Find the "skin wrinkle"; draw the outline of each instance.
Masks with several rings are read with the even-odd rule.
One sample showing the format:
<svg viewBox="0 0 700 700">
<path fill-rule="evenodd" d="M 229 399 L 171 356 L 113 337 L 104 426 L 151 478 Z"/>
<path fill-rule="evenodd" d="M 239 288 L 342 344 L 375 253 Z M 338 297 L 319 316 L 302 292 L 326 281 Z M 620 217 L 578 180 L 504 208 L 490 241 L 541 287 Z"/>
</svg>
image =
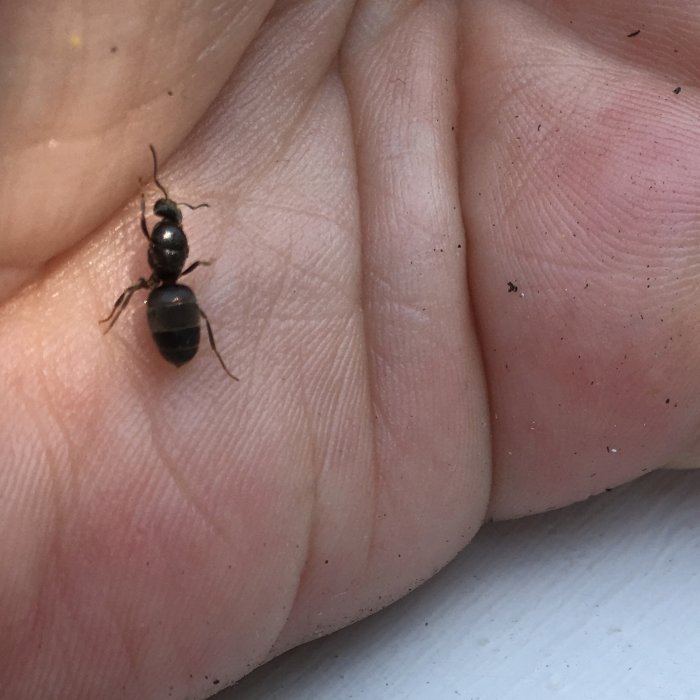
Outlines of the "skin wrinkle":
<svg viewBox="0 0 700 700">
<path fill-rule="evenodd" d="M 335 227 L 339 227 L 339 223 L 337 219 L 329 215 L 318 211 L 314 211 L 308 208 L 295 208 L 288 206 L 271 203 L 267 203 L 262 200 L 247 199 L 245 203 L 262 206 L 265 206 L 268 211 L 278 211 L 282 213 L 302 215 L 307 215 L 312 220 L 324 221 Z"/>
<path fill-rule="evenodd" d="M 368 369 L 366 376 L 366 392 L 369 412 L 370 440 L 369 472 L 370 476 L 369 513 L 370 525 L 369 537 L 366 541 L 363 564 L 357 568 L 361 571 L 360 580 L 368 579 L 377 536 L 379 508 L 379 493 L 381 474 L 378 445 L 379 441 L 377 423 L 379 419 L 378 400 L 375 390 L 376 386 L 372 374 L 372 334 L 368 318 L 367 267 L 364 263 L 366 254 L 367 228 L 364 222 L 361 191 L 358 176 L 354 182 L 356 209 L 355 218 L 359 231 L 359 295 L 357 299 L 357 308 L 361 317 L 362 338 L 361 342 L 365 365 Z M 339 48 L 338 76 L 344 92 L 353 153 L 352 161 L 355 165 L 355 172 L 358 173 L 362 159 L 356 138 L 357 128 L 352 107 L 352 97 L 343 68 L 343 46 Z M 351 19 L 354 21 L 358 3 L 356 3 Z"/>
<path fill-rule="evenodd" d="M 272 144 L 268 134 L 254 134 L 260 142 L 264 140 L 264 147 L 250 149 L 254 157 L 239 161 L 240 184 L 234 181 L 231 186 L 237 191 L 242 190 L 244 182 L 261 181 L 277 171 L 280 162 L 307 122 L 312 108 L 316 106 L 320 89 L 325 83 L 336 59 L 337 45 L 331 45 L 327 51 L 327 58 L 314 72 L 317 77 L 313 87 L 302 91 L 296 82 L 309 82 L 312 77 L 295 76 L 296 81 L 285 94 L 291 96 L 287 98 L 286 120 L 282 126 L 279 121 L 275 125 L 275 137 Z M 239 123 L 249 121 L 244 108 L 249 103 L 251 112 L 259 113 L 267 111 L 259 102 L 271 103 L 279 100 L 279 85 L 285 83 L 280 76 L 288 70 L 287 63 L 272 66 L 264 74 L 264 78 L 269 84 L 269 90 L 256 90 L 256 97 L 246 101 L 239 96 L 254 92 L 253 87 L 244 77 L 239 80 L 239 95 L 236 100 L 236 107 L 244 113 L 238 116 Z M 295 11 L 285 8 L 277 12 L 267 27 L 263 27 L 252 48 L 259 44 L 269 47 L 268 35 L 278 32 L 278 24 L 290 21 L 289 15 Z M 244 56 L 235 71 L 245 75 L 249 62 L 261 61 L 260 51 L 252 50 L 248 59 Z M 307 35 L 312 34 L 316 25 L 320 25 L 319 12 L 311 15 L 314 24 L 304 27 Z M 308 0 L 292 0 L 289 5 L 303 6 L 308 4 Z M 338 44 L 343 39 L 344 25 L 337 30 Z M 331 0 L 341 7 L 347 6 L 346 0 Z M 304 58 L 291 51 L 292 59 L 297 62 Z M 299 32 L 299 42 L 304 42 L 304 34 Z M 308 18 L 310 13 L 306 11 L 303 15 Z M 314 4 L 318 6 L 320 1 L 314 0 Z"/>
<path fill-rule="evenodd" d="M 132 641 L 134 635 L 133 630 L 138 627 L 133 618 L 133 608 L 127 612 L 130 614 L 125 614 L 121 611 L 109 609 L 109 613 L 112 620 L 113 626 L 118 635 L 121 647 L 121 658 L 125 659 L 128 673 L 124 677 L 128 677 L 133 685 L 139 686 L 142 696 L 144 688 L 140 685 L 144 670 L 143 661 L 139 662 L 141 655 L 141 651 L 140 646 Z M 118 656 L 118 652 L 112 654 L 113 657 Z"/>
<path fill-rule="evenodd" d="M 67 567 L 61 565 L 64 554 L 63 543 L 65 539 L 60 537 L 60 530 L 55 547 L 51 549 L 48 558 L 51 576 L 47 578 L 38 601 L 36 619 L 45 623 L 45 619 L 61 619 L 62 629 L 62 640 L 60 646 L 49 639 L 39 641 L 41 645 L 50 644 L 54 655 L 61 661 L 52 665 L 54 669 L 58 668 L 61 675 L 65 678 L 71 677 L 80 678 L 74 659 L 70 658 L 75 646 L 74 641 L 80 635 L 76 633 L 78 626 L 78 617 L 75 607 L 70 604 L 70 598 L 65 573 Z"/>
<path fill-rule="evenodd" d="M 317 524 L 314 519 L 310 534 L 310 544 L 303 572 L 300 578 L 295 597 L 295 601 L 287 618 L 288 622 L 296 610 L 298 602 L 303 594 L 302 590 L 305 582 L 309 575 L 309 567 L 317 563 L 313 559 L 316 537 L 315 533 Z M 351 327 L 355 326 L 353 309 L 359 311 L 363 318 L 365 313 L 362 295 L 353 295 L 355 299 L 353 308 L 349 310 L 346 322 Z M 285 624 L 276 638 L 270 653 L 277 653 L 290 646 L 289 642 L 283 639 L 289 625 Z M 331 68 L 329 74 L 325 77 L 335 82 L 338 78 L 343 88 L 343 94 L 347 106 L 347 91 L 343 83 L 342 74 L 338 72 L 336 68 Z M 320 476 L 324 467 L 320 466 L 315 472 L 315 502 L 314 511 L 318 513 L 319 482 Z M 317 631 L 313 629 L 306 633 L 304 638 L 317 636 Z M 318 95 L 321 91 L 320 85 L 313 97 L 314 101 L 318 99 Z M 344 298 L 347 291 L 338 287 Z M 336 348 L 333 358 L 337 357 L 340 348 Z M 332 220 L 333 225 L 338 226 L 338 220 Z M 315 265 L 312 269 L 312 273 L 317 274 Z M 340 330 L 339 335 L 343 338 L 344 332 Z M 304 401 L 308 400 L 304 391 Z M 295 644 L 302 640 L 295 640 Z M 327 284 L 330 280 L 324 280 Z M 355 201 L 359 201 L 356 197 Z"/>
<path fill-rule="evenodd" d="M 52 544 L 62 531 L 60 516 L 61 511 L 58 507 L 58 495 L 56 471 L 50 467 L 56 462 L 44 458 L 45 446 L 51 444 L 45 437 L 32 442 L 29 450 L 21 450 L 16 463 L 25 467 L 33 467 L 33 476 L 29 482 L 22 484 L 22 489 L 18 494 L 20 499 L 26 499 L 26 493 L 30 492 L 43 494 L 42 502 L 33 504 L 33 519 L 40 526 L 32 534 L 34 545 L 30 547 L 31 557 L 23 557 L 21 562 L 12 571 L 20 573 L 10 591 L 10 597 L 2 602 L 4 607 L 12 602 L 12 591 L 16 590 L 17 582 L 22 586 L 21 596 L 13 603 L 14 613 L 11 617 L 8 632 L 18 626 L 16 635 L 10 633 L 10 637 L 20 637 L 24 633 L 26 639 L 30 639 L 38 621 L 37 606 L 44 583 L 49 579 L 48 574 L 49 563 L 47 554 L 52 551 Z M 21 391 L 16 393 L 15 414 L 37 415 L 36 410 L 32 409 L 29 395 Z M 21 511 L 22 533 L 26 534 L 28 504 L 21 503 Z M 37 421 L 36 428 L 42 433 L 43 421 Z M 6 437 L 11 441 L 18 438 L 14 435 Z M 7 658 L 14 649 L 10 649 L 6 653 Z M 0 641 L 0 649 L 5 645 Z M 5 518 L 9 511 L 5 510 Z"/>
<path fill-rule="evenodd" d="M 389 36 L 394 33 L 397 28 L 405 24 L 410 15 L 426 1 L 424 0 L 386 0 L 381 3 L 377 3 L 373 0 L 357 0 L 355 7 L 361 10 L 356 12 L 357 16 L 353 18 L 356 25 L 362 25 L 362 32 L 365 37 L 369 37 L 368 41 L 374 48 L 379 45 L 383 37 Z M 365 21 L 364 16 L 365 14 L 369 21 Z M 374 15 L 370 9 L 374 9 Z"/>
<path fill-rule="evenodd" d="M 266 311 L 262 324 L 258 333 L 257 346 L 262 342 L 265 336 L 269 333 L 273 335 L 272 331 L 274 327 L 273 323 L 276 318 L 273 310 L 282 304 L 284 291 L 287 286 L 290 275 L 290 262 L 293 257 L 293 238 L 290 233 L 287 240 L 286 262 L 282 267 L 282 276 L 277 286 L 277 295 L 273 297 L 269 295 L 268 311 Z M 256 351 L 255 356 L 259 355 Z"/>
<path fill-rule="evenodd" d="M 52 414 L 50 410 L 46 411 L 46 401 L 49 393 L 44 390 L 41 397 L 30 397 L 28 393 L 18 392 L 14 395 L 20 397 L 26 405 L 35 404 L 33 415 L 41 415 L 43 420 L 35 422 L 34 428 L 42 437 L 38 443 L 52 447 L 42 451 L 43 461 L 35 460 L 39 465 L 35 468 L 45 470 L 49 494 L 47 500 L 53 504 L 43 535 L 48 538 L 50 544 L 37 548 L 48 553 L 59 550 L 65 531 L 66 514 L 67 510 L 65 502 L 65 481 L 62 477 L 65 473 L 58 471 L 61 461 L 56 455 L 61 452 L 61 447 L 56 448 L 56 441 L 54 433 L 49 427 L 49 420 Z M 50 567 L 50 557 L 46 556 L 44 575 L 39 577 L 40 582 L 49 580 L 48 571 Z M 52 424 L 65 436 L 65 431 L 61 431 L 55 416 Z M 67 453 L 70 447 L 64 442 Z"/>
<path fill-rule="evenodd" d="M 166 473 L 169 479 L 174 485 L 185 503 L 193 508 L 207 529 L 214 533 L 220 541 L 231 547 L 230 536 L 205 505 L 205 496 L 199 496 L 195 485 L 188 483 L 185 475 L 188 467 L 188 463 L 183 463 L 181 470 L 178 466 L 178 457 L 170 450 L 171 438 L 165 431 L 159 428 L 159 422 L 151 420 L 149 429 L 147 433 L 150 444 L 150 452 L 154 454 L 153 462 L 157 462 L 156 473 Z"/>
<path fill-rule="evenodd" d="M 154 428 L 152 435 L 153 448 L 159 457 L 158 461 L 162 469 L 169 477 L 182 497 L 184 502 L 191 506 L 199 516 L 208 529 L 215 534 L 220 541 L 232 546 L 230 536 L 205 505 L 205 498 L 197 495 L 195 486 L 188 484 L 183 472 L 176 465 L 176 460 L 170 455 L 167 447 L 168 441 L 161 436 L 161 431 Z"/>
<path fill-rule="evenodd" d="M 99 658 L 99 663 L 93 672 L 96 678 L 105 665 L 113 664 L 117 658 L 119 666 L 130 671 L 129 676 L 125 673 L 124 677 L 128 677 L 134 685 L 141 686 L 143 674 L 146 669 L 143 662 L 139 663 L 137 659 L 139 648 L 129 637 L 134 635 L 134 630 L 138 628 L 133 618 L 133 610 L 120 611 L 112 610 L 110 606 L 103 610 L 103 616 L 101 616 L 102 629 L 107 628 L 107 633 L 109 637 L 110 649 L 108 654 L 102 654 Z M 77 639 L 85 638 L 89 634 L 87 630 L 80 635 L 76 635 Z M 90 625 L 89 618 L 82 623 L 83 627 Z M 87 687 L 91 681 L 86 678 L 84 682 Z M 104 616 L 109 622 L 105 625 Z M 82 672 L 75 675 L 82 676 Z"/>
<path fill-rule="evenodd" d="M 284 619 L 266 654 L 266 658 L 272 658 L 277 654 L 276 649 L 279 642 L 286 630 L 290 619 L 295 611 L 300 595 L 308 574 L 308 570 L 314 552 L 315 536 L 318 527 L 319 483 L 323 460 L 313 425 L 314 425 L 309 408 L 309 401 L 305 389 L 305 383 L 302 375 L 299 379 L 299 405 L 303 418 L 303 422 L 307 429 L 306 433 L 308 437 L 311 471 L 313 475 L 310 486 L 310 503 L 303 558 L 303 562 L 299 569 L 293 594 Z M 303 359 L 299 357 L 299 365 L 303 366 Z"/>
<path fill-rule="evenodd" d="M 287 314 L 276 316 L 273 309 L 280 304 L 290 279 L 297 279 L 290 272 L 304 272 L 308 281 L 315 279 L 322 282 L 324 286 L 344 295 L 344 286 L 338 280 L 337 276 L 333 277 L 327 277 L 318 273 L 316 266 L 311 270 L 305 268 L 302 262 L 295 262 L 293 251 L 294 234 L 290 234 L 287 240 L 287 248 L 284 252 L 278 249 L 268 247 L 266 251 L 285 261 L 283 267 L 286 273 L 279 283 L 279 295 L 272 299 L 268 316 L 268 321 L 277 320 L 288 318 Z M 313 321 L 325 320 L 314 312 Z M 335 318 L 335 312 L 329 311 L 329 318 Z"/>
<path fill-rule="evenodd" d="M 56 484 L 55 470 L 48 468 L 47 472 L 48 476 L 44 490 L 48 492 L 44 505 L 52 503 L 53 507 L 49 513 L 46 507 L 43 514 L 46 525 L 42 534 L 43 543 L 35 545 L 36 553 L 34 567 L 41 567 L 35 571 L 34 580 L 36 584 L 36 589 L 30 592 L 25 589 L 23 593 L 25 600 L 22 600 L 22 632 L 12 636 L 20 641 L 17 647 L 27 646 L 30 640 L 40 639 L 41 623 L 44 616 L 42 612 L 42 602 L 44 598 L 44 591 L 51 579 L 49 573 L 52 567 L 51 553 L 58 551 L 61 533 L 64 529 L 64 525 L 59 504 L 58 490 Z M 7 651 L 16 653 L 19 649 L 15 648 Z"/>
</svg>

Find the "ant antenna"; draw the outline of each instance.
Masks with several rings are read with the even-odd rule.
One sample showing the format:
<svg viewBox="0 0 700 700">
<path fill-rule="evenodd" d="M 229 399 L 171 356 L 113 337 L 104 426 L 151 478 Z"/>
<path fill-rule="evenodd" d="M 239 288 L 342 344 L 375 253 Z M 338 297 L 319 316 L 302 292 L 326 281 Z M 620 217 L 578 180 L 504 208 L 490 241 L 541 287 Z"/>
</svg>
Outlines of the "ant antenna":
<svg viewBox="0 0 700 700">
<path fill-rule="evenodd" d="M 156 151 L 153 145 L 149 143 L 149 147 L 152 153 L 154 168 L 154 181 L 157 186 L 163 193 L 166 199 L 170 199 L 169 194 L 160 182 L 157 175 L 158 168 Z M 202 203 L 195 206 L 185 202 L 174 202 L 178 206 L 185 206 L 191 210 L 195 210 L 201 208 L 209 208 L 209 203 Z"/>
<path fill-rule="evenodd" d="M 154 181 L 157 186 L 164 194 L 166 199 L 170 199 L 168 194 L 166 190 L 162 185 L 158 179 L 157 172 L 158 168 L 157 163 L 157 157 L 155 149 L 153 145 L 149 143 L 149 147 L 151 151 L 153 156 L 154 176 Z"/>
</svg>

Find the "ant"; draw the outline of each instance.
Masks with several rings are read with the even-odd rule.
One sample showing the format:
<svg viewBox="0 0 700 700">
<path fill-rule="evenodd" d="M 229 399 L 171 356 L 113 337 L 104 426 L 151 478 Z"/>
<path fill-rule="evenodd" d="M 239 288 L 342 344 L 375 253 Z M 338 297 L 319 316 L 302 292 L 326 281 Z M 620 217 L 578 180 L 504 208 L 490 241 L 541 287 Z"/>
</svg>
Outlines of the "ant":
<svg viewBox="0 0 700 700">
<path fill-rule="evenodd" d="M 109 316 L 99 322 L 108 324 L 105 333 L 110 330 L 129 303 L 134 292 L 143 289 L 150 289 L 147 301 L 147 315 L 150 331 L 160 353 L 169 362 L 178 367 L 190 361 L 197 352 L 200 341 L 200 317 L 205 321 L 210 345 L 224 370 L 231 379 L 238 381 L 237 377 L 229 371 L 216 347 L 213 332 L 208 317 L 198 304 L 194 293 L 190 287 L 177 283 L 180 277 L 188 274 L 201 265 L 210 265 L 209 261 L 197 260 L 183 270 L 189 251 L 188 241 L 182 226 L 182 213 L 179 206 L 185 206 L 192 210 L 210 206 L 205 203 L 194 206 L 183 202 L 178 203 L 171 199 L 158 178 L 157 156 L 154 146 L 149 144 L 153 157 L 154 181 L 165 197 L 156 200 L 153 209 L 154 215 L 160 218 L 149 235 L 145 214 L 145 197 L 141 194 L 141 208 L 140 224 L 142 232 L 149 242 L 148 261 L 152 273 L 149 279 L 141 278 L 134 284 L 126 288 L 116 301 Z"/>
</svg>

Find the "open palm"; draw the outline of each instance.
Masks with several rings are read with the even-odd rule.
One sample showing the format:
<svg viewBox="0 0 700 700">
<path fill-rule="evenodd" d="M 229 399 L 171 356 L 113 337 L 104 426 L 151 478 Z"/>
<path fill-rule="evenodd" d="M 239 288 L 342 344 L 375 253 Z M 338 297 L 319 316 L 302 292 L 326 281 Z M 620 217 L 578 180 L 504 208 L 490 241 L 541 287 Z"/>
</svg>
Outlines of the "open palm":
<svg viewBox="0 0 700 700">
<path fill-rule="evenodd" d="M 424 581 L 464 547 L 486 517 L 511 517 L 564 505 L 664 465 L 693 465 L 700 409 L 692 379 L 700 368 L 697 331 L 700 128 L 695 90 L 700 12 L 692 1 L 318 0 L 140 3 L 57 3 L 0 1 L 0 107 L 1 353 L 0 510 L 0 685 L 6 698 L 206 697 L 276 653 L 375 611 Z M 187 278 L 213 325 L 220 353 L 241 382 L 229 380 L 205 342 L 194 361 L 177 371 L 162 360 L 149 336 L 140 292 L 107 336 L 97 327 L 121 290 L 150 273 L 138 221 L 140 186 L 151 178 L 149 142 L 159 149 L 162 180 L 177 201 L 208 202 L 211 208 L 183 212 L 193 260 L 213 260 Z"/>
</svg>

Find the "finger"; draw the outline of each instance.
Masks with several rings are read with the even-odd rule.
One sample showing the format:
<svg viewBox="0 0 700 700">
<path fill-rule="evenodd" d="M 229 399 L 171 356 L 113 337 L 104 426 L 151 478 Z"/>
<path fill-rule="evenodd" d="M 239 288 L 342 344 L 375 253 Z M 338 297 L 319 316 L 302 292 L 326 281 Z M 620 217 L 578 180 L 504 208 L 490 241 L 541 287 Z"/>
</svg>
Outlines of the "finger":
<svg viewBox="0 0 700 700">
<path fill-rule="evenodd" d="M 147 143 L 156 143 L 163 160 L 188 133 L 213 101 L 272 4 L 271 0 L 252 4 L 239 0 L 223 3 L 91 3 L 88 8 L 77 2 L 59 3 L 36 1 L 24 3 L 4 3 L 0 9 L 0 63 L 7 68 L 0 78 L 3 99 L 0 108 L 0 211 L 3 245 L 0 254 L 0 274 L 7 268 L 25 270 L 25 275 L 0 275 L 0 290 L 4 296 L 33 269 L 67 248 L 102 222 L 139 188 L 138 178 L 151 179 L 151 166 Z"/>
<path fill-rule="evenodd" d="M 464 103 L 480 102 L 481 112 L 463 114 L 463 203 L 473 237 L 472 286 L 488 372 L 494 420 L 494 484 L 492 513 L 500 518 L 553 508 L 616 485 L 674 460 L 694 442 L 700 407 L 692 380 L 698 366 L 696 268 L 700 255 L 697 240 L 698 99 L 692 92 L 675 95 L 673 88 L 686 69 L 688 56 L 697 54 L 698 17 L 683 3 L 670 3 L 660 19 L 657 3 L 583 3 L 564 9 L 541 3 L 478 2 L 463 5 L 467 67 L 463 84 Z M 653 14 L 642 44 L 627 36 L 632 8 L 636 23 Z M 616 21 L 600 21 L 603 5 Z M 663 37 L 675 36 L 672 48 Z"/>
<path fill-rule="evenodd" d="M 489 490 L 488 418 L 480 362 L 466 294 L 464 233 L 459 213 L 453 126 L 456 113 L 454 83 L 456 35 L 454 6 L 445 2 L 383 4 L 367 2 L 357 4 L 341 56 L 341 76 L 347 91 L 358 180 L 361 273 L 357 271 L 356 283 L 361 285 L 362 321 L 354 330 L 364 348 L 369 395 L 362 396 L 371 420 L 353 440 L 357 471 L 349 478 L 347 463 L 330 461 L 317 477 L 315 526 L 294 606 L 273 652 L 334 629 L 399 597 L 438 570 L 468 542 L 482 521 Z M 357 393 L 354 381 L 347 390 Z"/>
</svg>

